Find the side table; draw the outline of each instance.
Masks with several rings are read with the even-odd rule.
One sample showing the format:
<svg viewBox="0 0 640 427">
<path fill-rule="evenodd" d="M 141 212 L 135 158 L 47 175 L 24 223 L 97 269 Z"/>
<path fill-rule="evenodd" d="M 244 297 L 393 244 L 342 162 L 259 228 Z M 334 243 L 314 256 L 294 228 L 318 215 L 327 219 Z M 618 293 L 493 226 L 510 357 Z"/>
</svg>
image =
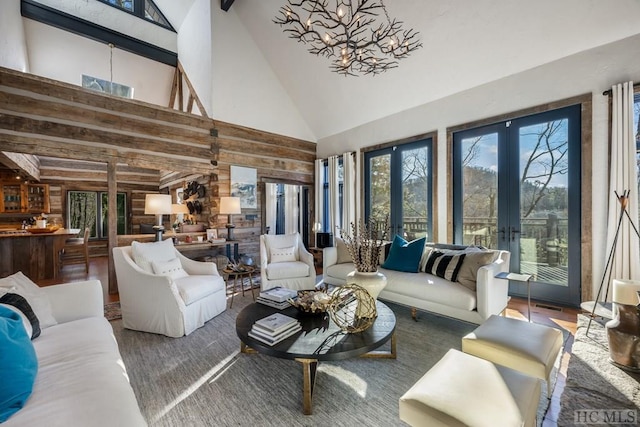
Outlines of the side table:
<svg viewBox="0 0 640 427">
<path fill-rule="evenodd" d="M 314 261 L 314 265 L 316 269 L 316 273 L 318 274 L 322 274 L 323 262 L 323 249 L 321 248 L 313 247 L 309 247 L 309 252 L 313 255 Z"/>
<path fill-rule="evenodd" d="M 497 278 L 511 280 L 521 282 L 525 282 L 527 286 L 527 299 L 528 317 L 528 321 L 531 322 L 530 311 L 530 281 L 533 276 L 530 274 L 525 274 L 505 272 L 500 272 L 495 277 Z"/>
<path fill-rule="evenodd" d="M 244 280 L 248 278 L 252 295 L 253 300 L 255 301 L 254 287 L 252 277 L 255 271 L 255 267 L 245 267 L 245 269 L 241 271 L 238 271 L 227 268 L 223 268 L 222 272 L 227 275 L 227 288 L 233 279 L 231 295 L 231 299 L 230 308 L 232 307 L 234 296 L 238 282 L 242 291 L 242 295 L 244 298 Z"/>
</svg>

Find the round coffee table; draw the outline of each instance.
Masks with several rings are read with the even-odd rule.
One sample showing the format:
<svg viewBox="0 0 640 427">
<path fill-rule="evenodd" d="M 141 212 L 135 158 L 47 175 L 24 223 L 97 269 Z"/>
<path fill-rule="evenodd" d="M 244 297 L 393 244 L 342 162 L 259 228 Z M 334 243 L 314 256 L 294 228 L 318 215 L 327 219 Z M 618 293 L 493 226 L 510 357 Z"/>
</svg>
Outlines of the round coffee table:
<svg viewBox="0 0 640 427">
<path fill-rule="evenodd" d="M 395 335 L 396 319 L 394 313 L 383 303 L 377 300 L 376 305 L 378 315 L 372 326 L 366 330 L 358 333 L 345 333 L 326 315 L 306 315 L 293 307 L 281 310 L 257 303 L 250 304 L 239 313 L 236 320 L 236 330 L 241 342 L 241 352 L 246 353 L 256 352 L 279 358 L 296 360 L 302 364 L 303 372 L 303 413 L 309 416 L 312 412 L 312 399 L 318 362 L 341 360 L 355 357 L 396 358 L 396 340 Z M 247 335 L 255 322 L 276 312 L 298 319 L 302 327 L 301 331 L 275 345 L 270 346 Z M 390 340 L 391 346 L 390 351 L 373 351 Z"/>
</svg>

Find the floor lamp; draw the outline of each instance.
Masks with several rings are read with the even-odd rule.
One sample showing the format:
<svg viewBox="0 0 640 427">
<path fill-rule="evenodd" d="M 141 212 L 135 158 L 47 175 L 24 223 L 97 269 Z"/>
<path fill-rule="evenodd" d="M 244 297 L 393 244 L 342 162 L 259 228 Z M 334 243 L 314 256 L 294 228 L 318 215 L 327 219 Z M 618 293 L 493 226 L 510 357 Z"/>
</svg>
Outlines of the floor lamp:
<svg viewBox="0 0 640 427">
<path fill-rule="evenodd" d="M 232 221 L 232 214 L 241 214 L 241 205 L 239 197 L 220 197 L 220 209 L 219 213 L 228 215 L 228 222 L 225 226 L 227 229 L 227 241 L 234 240 L 233 231 L 235 227 Z"/>
<path fill-rule="evenodd" d="M 611 270 L 615 254 L 618 238 L 623 219 L 626 216 L 630 224 L 638 237 L 640 238 L 640 234 L 627 210 L 627 206 L 629 199 L 630 190 L 624 190 L 620 196 L 615 190 L 614 193 L 620 204 L 621 208 L 611 249 L 608 256 L 603 275 L 595 301 L 588 301 L 581 304 L 582 309 L 586 311 L 591 311 L 591 313 L 586 333 L 588 334 L 593 317 L 597 314 L 598 303 L 605 283 L 607 283 L 607 286 L 604 299 L 604 303 L 608 297 L 609 285 L 611 277 Z"/>
<path fill-rule="evenodd" d="M 156 232 L 156 241 L 162 241 L 162 236 L 164 229 L 162 221 L 162 216 L 166 214 L 171 214 L 172 210 L 171 201 L 171 196 L 162 194 L 146 194 L 145 199 L 145 208 L 144 213 L 156 215 L 157 221 L 153 228 Z"/>
</svg>

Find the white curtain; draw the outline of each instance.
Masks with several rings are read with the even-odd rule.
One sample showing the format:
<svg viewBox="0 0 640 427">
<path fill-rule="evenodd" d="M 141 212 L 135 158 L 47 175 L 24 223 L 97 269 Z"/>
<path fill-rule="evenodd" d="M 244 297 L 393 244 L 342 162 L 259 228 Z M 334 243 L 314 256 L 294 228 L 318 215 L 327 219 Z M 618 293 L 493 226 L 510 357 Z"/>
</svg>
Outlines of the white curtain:
<svg viewBox="0 0 640 427">
<path fill-rule="evenodd" d="M 269 227 L 269 234 L 276 234 L 276 222 L 277 216 L 276 212 L 277 204 L 277 184 L 269 183 L 265 183 L 265 197 L 266 201 L 265 208 L 265 223 L 266 227 Z"/>
<path fill-rule="evenodd" d="M 329 232 L 338 237 L 340 233 L 339 228 L 340 224 L 339 219 L 340 214 L 339 205 L 339 189 L 338 174 L 339 156 L 330 156 L 328 159 L 328 177 L 329 195 L 328 199 L 329 205 Z"/>
<path fill-rule="evenodd" d="M 285 201 L 285 234 L 290 234 L 298 232 L 299 216 L 298 195 L 300 186 L 292 185 L 284 185 Z"/>
<path fill-rule="evenodd" d="M 324 202 L 323 195 L 324 171 L 324 159 L 315 159 L 315 207 L 314 224 L 319 224 L 323 227 L 327 225 L 323 223 Z M 314 227 L 312 224 L 312 230 Z"/>
<path fill-rule="evenodd" d="M 612 86 L 612 112 L 610 180 L 607 238 L 607 251 L 612 247 L 619 220 L 621 209 L 621 205 L 613 191 L 621 195 L 628 190 L 629 194 L 627 205 L 627 211 L 634 225 L 638 227 L 638 189 L 636 155 L 636 146 L 633 125 L 633 81 Z M 611 266 L 611 278 L 640 280 L 640 242 L 626 214 L 622 221 L 614 254 L 614 260 Z M 600 300 L 604 299 L 606 288 L 610 283 L 605 283 L 605 288 L 600 296 Z"/>
<path fill-rule="evenodd" d="M 352 223 L 356 224 L 356 205 L 357 201 L 356 198 L 358 193 L 356 191 L 356 166 L 355 153 L 353 152 L 343 153 L 343 199 L 342 222 L 342 228 L 349 231 Z"/>
</svg>

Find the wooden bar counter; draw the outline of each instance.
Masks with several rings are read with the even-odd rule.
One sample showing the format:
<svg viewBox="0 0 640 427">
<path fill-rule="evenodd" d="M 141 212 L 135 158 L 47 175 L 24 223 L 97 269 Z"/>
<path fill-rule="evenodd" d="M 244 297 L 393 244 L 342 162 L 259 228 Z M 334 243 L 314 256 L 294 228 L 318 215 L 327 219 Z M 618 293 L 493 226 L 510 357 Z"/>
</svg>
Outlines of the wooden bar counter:
<svg viewBox="0 0 640 427">
<path fill-rule="evenodd" d="M 17 230 L 10 233 L 0 233 L 0 277 L 5 277 L 14 273 L 21 271 L 33 281 L 39 281 L 53 279 L 57 279 L 61 268 L 60 252 L 63 248 L 66 240 L 77 236 L 80 230 L 76 229 L 60 229 L 52 233 L 41 233 L 35 234 L 25 230 Z"/>
</svg>

